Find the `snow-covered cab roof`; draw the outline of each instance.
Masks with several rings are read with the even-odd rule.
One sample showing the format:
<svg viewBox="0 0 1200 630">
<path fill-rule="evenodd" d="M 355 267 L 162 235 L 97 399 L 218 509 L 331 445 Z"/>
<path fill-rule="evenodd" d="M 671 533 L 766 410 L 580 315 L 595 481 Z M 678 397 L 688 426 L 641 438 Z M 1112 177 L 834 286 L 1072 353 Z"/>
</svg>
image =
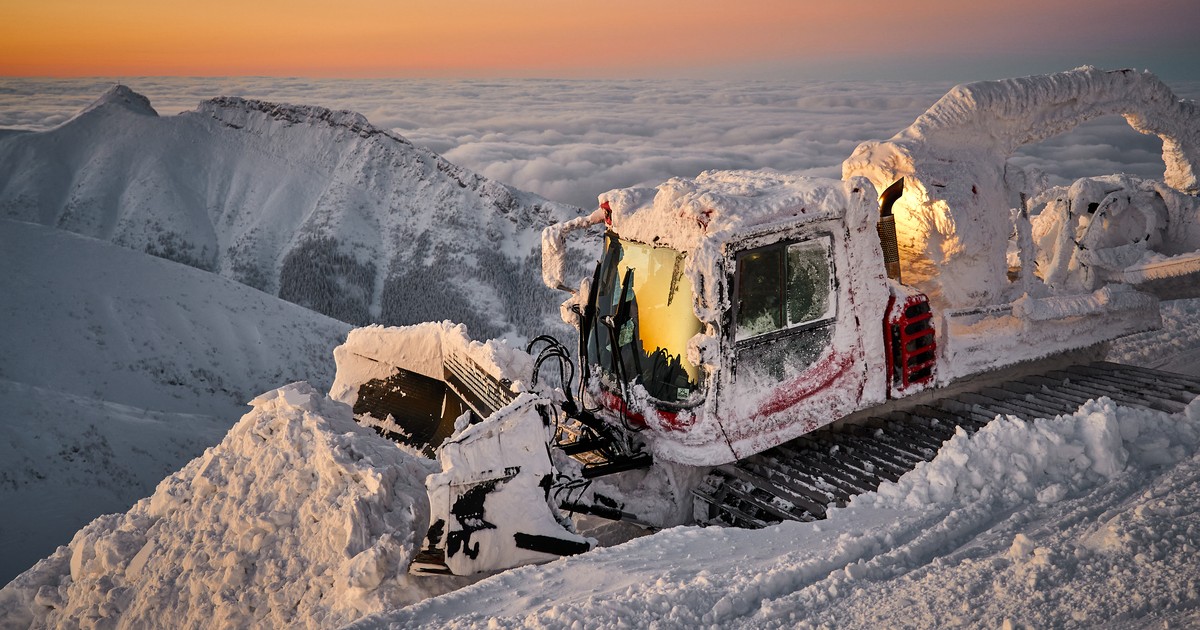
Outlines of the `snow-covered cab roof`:
<svg viewBox="0 0 1200 630">
<path fill-rule="evenodd" d="M 841 219 L 848 225 L 874 228 L 877 217 L 877 202 L 874 189 L 866 177 L 843 180 L 810 177 L 764 169 L 751 171 L 706 171 L 693 178 L 675 177 L 655 187 L 633 187 L 608 191 L 598 197 L 600 208 L 591 214 L 544 228 L 542 236 L 543 280 L 547 287 L 572 290 L 579 281 L 566 278 L 566 236 L 572 231 L 604 223 L 622 238 L 656 246 L 667 247 L 689 255 L 688 272 L 694 283 L 699 279 L 694 276 L 716 274 L 716 265 L 729 244 L 754 235 L 777 233 L 806 224 Z M 694 286 L 715 287 L 711 282 Z M 716 304 L 698 296 L 704 303 Z"/>
<path fill-rule="evenodd" d="M 855 234 L 871 234 L 864 246 L 878 250 L 878 239 L 874 235 L 879 210 L 874 188 L 866 178 L 843 180 L 807 177 L 767 169 L 752 171 L 706 171 L 694 178 L 675 177 L 653 188 L 639 187 L 612 190 L 599 196 L 600 209 L 588 216 L 550 226 L 542 232 L 543 280 L 548 287 L 572 290 L 574 283 L 565 277 L 566 234 L 574 230 L 604 222 L 623 239 L 670 248 L 687 255 L 684 271 L 696 291 L 694 309 L 700 321 L 716 322 L 729 303 L 723 293 L 723 261 L 730 245 L 758 236 L 783 235 L 805 225 L 835 220 Z M 564 319 L 570 322 L 569 305 L 582 296 L 577 296 L 564 305 Z"/>
<path fill-rule="evenodd" d="M 694 178 L 673 178 L 653 188 L 639 187 L 612 190 L 599 196 L 601 208 L 607 208 L 606 222 L 620 237 L 644 243 L 664 246 L 686 253 L 696 252 L 711 245 L 721 247 L 734 240 L 757 233 L 766 233 L 796 225 L 843 218 L 852 204 L 851 197 L 862 192 L 863 186 L 874 192 L 865 180 L 846 181 L 808 177 L 765 169 L 752 171 L 706 171 Z"/>
</svg>

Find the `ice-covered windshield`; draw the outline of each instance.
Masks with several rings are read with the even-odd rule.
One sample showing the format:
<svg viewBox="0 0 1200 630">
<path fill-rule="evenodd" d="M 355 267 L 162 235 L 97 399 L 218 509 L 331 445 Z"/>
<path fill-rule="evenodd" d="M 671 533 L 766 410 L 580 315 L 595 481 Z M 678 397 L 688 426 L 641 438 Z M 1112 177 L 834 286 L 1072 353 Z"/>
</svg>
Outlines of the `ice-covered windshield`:
<svg viewBox="0 0 1200 630">
<path fill-rule="evenodd" d="M 604 252 L 596 294 L 596 317 L 589 334 L 588 353 L 590 362 L 598 365 L 611 376 L 629 383 L 640 383 L 650 395 L 661 401 L 675 403 L 687 400 L 699 387 L 699 370 L 686 359 L 687 341 L 701 330 L 701 323 L 694 314 L 691 282 L 683 272 L 685 255 L 668 248 L 649 246 L 621 239 L 611 232 L 606 235 Z M 616 329 L 610 330 L 603 321 L 610 316 Z M 620 351 L 616 358 L 612 353 L 613 338 Z M 628 306 L 622 310 L 621 302 L 628 302 Z M 628 317 L 620 317 L 627 309 Z"/>
</svg>

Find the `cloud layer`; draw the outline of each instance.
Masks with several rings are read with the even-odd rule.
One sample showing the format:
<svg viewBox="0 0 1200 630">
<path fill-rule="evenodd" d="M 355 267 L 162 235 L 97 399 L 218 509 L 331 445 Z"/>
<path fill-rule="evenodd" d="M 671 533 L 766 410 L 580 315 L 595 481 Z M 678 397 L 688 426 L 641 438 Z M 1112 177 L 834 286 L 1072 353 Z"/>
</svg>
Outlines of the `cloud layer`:
<svg viewBox="0 0 1200 630">
<path fill-rule="evenodd" d="M 795 82 L 616 80 L 322 80 L 262 78 L 209 79 L 141 78 L 124 82 L 149 98 L 161 115 L 193 109 L 200 101 L 222 94 L 359 111 L 371 120 L 482 174 L 553 199 L 590 208 L 604 190 L 696 174 L 707 169 L 770 168 L 838 178 L 841 163 L 861 140 L 887 138 L 906 126 L 953 85 L 939 81 Z M 1163 168 L 1158 138 L 1139 135 L 1116 116 L 1094 120 L 1070 133 L 1024 149 L 1013 160 L 1043 170 L 1058 184 L 1081 176 L 1123 172 L 1161 178 Z M 62 123 L 97 97 L 112 81 L 92 79 L 45 80 L 0 79 L 0 128 L 46 129 Z M 1172 84 L 1180 98 L 1200 96 L 1200 82 Z"/>
</svg>

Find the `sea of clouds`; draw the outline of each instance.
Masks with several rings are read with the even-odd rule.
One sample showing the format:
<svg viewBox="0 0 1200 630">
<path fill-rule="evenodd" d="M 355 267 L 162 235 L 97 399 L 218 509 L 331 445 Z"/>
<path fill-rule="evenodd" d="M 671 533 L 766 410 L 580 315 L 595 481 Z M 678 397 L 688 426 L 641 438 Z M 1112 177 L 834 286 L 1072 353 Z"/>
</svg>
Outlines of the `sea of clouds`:
<svg viewBox="0 0 1200 630">
<path fill-rule="evenodd" d="M 771 168 L 839 178 L 841 161 L 863 140 L 888 138 L 908 125 L 953 85 L 946 82 L 910 81 L 528 80 L 322 80 L 291 78 L 128 78 L 121 81 L 149 98 L 161 116 L 193 109 L 204 99 L 225 95 L 359 111 L 368 119 L 481 174 L 554 199 L 590 208 L 599 194 L 613 188 L 656 183 L 673 176 L 691 176 L 708 169 Z M 1162 178 L 1161 141 L 1137 133 L 1116 115 L 1093 120 L 1072 132 L 1023 149 L 1014 159 L 1021 166 L 1039 168 L 1058 184 L 1083 176 L 1121 172 Z M 66 121 L 112 85 L 114 79 L 28 79 L 0 78 L 0 128 L 49 129 Z M 1170 85 L 1182 99 L 1200 96 L 1200 81 Z"/>
</svg>

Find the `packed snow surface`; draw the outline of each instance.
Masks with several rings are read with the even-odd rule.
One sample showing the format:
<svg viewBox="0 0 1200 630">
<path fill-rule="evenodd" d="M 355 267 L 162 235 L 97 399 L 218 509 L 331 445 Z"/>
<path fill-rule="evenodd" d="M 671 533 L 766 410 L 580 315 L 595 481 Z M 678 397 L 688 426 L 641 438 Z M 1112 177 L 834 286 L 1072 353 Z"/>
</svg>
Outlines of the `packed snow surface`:
<svg viewBox="0 0 1200 630">
<path fill-rule="evenodd" d="M 137 503 L 128 513 L 101 517 L 77 533 L 73 540 L 0 591 L 0 615 L 6 627 L 252 627 L 334 627 L 369 614 L 408 604 L 464 583 L 463 578 L 410 578 L 406 568 L 428 519 L 424 477 L 435 470 L 433 463 L 375 435 L 354 422 L 348 406 L 328 400 L 303 381 L 263 394 L 223 441 L 162 482 L 152 496 Z"/>
<path fill-rule="evenodd" d="M 946 444 L 935 460 L 814 523 L 786 523 L 762 530 L 682 527 L 550 564 L 515 569 L 446 595 L 360 622 L 354 628 L 473 627 L 508 628 L 633 627 L 928 627 L 1091 627 L 1119 620 L 1200 619 L 1200 582 L 1196 544 L 1200 531 L 1200 401 L 1178 415 L 1119 407 L 1104 399 L 1087 403 L 1076 414 L 1031 422 L 1001 418 L 970 437 L 961 433 Z"/>
</svg>

